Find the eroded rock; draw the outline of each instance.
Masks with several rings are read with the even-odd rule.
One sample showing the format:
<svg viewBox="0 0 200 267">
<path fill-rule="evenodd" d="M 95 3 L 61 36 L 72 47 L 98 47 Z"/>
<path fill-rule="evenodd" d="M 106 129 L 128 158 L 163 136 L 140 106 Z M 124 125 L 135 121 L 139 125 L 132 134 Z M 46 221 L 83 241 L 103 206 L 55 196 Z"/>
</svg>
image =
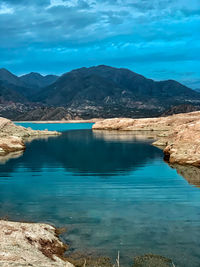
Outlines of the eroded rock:
<svg viewBox="0 0 200 267">
<path fill-rule="evenodd" d="M 62 258 L 63 254 L 66 249 L 66 245 L 62 243 L 59 239 L 56 234 L 56 229 L 52 226 L 46 224 L 34 223 L 28 223 L 12 222 L 0 220 L 0 266 L 17 266 L 52 267 L 73 267 L 75 266 Z"/>
<path fill-rule="evenodd" d="M 200 111 L 194 112 L 174 115 L 166 117 L 155 118 L 137 119 L 129 119 L 123 118 L 109 119 L 98 122 L 93 125 L 93 130 L 111 130 L 134 131 L 145 131 L 154 132 L 154 136 L 156 136 L 156 140 L 153 144 L 157 146 L 162 146 L 165 156 L 165 160 L 171 163 L 186 164 L 195 166 L 200 167 Z"/>
<path fill-rule="evenodd" d="M 13 122 L 7 119 L 0 117 L 0 155 L 5 155 L 11 152 L 21 151 L 25 150 L 25 146 L 24 141 L 25 138 L 33 137 L 37 137 L 54 135 L 58 135 L 61 134 L 55 131 L 51 131 L 45 130 L 46 131 L 32 130 L 31 128 L 27 128 L 20 126 L 15 125 Z"/>
</svg>

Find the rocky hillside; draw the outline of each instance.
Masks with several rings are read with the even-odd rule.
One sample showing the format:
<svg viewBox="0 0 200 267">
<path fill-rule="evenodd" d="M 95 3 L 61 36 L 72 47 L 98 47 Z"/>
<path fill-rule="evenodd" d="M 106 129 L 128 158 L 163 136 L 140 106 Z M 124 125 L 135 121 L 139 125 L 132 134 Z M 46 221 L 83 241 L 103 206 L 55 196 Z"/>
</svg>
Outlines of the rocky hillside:
<svg viewBox="0 0 200 267">
<path fill-rule="evenodd" d="M 27 87 L 32 88 L 40 88 L 48 86 L 53 83 L 58 79 L 58 76 L 54 75 L 48 75 L 44 76 L 39 73 L 31 72 L 31 73 L 23 75 L 19 77 L 20 81 L 22 81 Z"/>
<path fill-rule="evenodd" d="M 3 83 L 11 84 L 17 86 L 24 86 L 23 82 L 20 81 L 19 77 L 18 77 L 10 72 L 6 69 L 5 68 L 1 68 L 0 71 L 0 81 L 5 82 Z"/>
<path fill-rule="evenodd" d="M 15 103 L 23 103 L 23 104 L 28 101 L 31 102 L 32 100 L 32 96 L 38 93 L 42 87 L 45 87 L 51 84 L 57 80 L 58 76 L 54 75 L 48 75 L 44 76 L 38 73 L 33 73 L 33 72 L 19 77 L 13 74 L 7 70 L 1 67 L 0 72 L 0 82 L 8 91 L 11 90 L 16 94 L 20 94 L 21 99 L 18 99 L 12 95 L 11 96 L 9 101 L 11 101 Z M 5 97 L 5 102 L 9 100 Z M 0 90 L 0 93 L 2 93 L 2 90 Z"/>
<path fill-rule="evenodd" d="M 102 65 L 99 66 L 88 68 L 83 68 L 72 71 L 61 76 L 55 83 L 44 89 L 41 92 L 37 99 L 42 102 L 53 105 L 79 105 L 86 102 L 97 105 L 121 104 L 133 104 L 139 101 L 150 103 L 150 99 L 156 103 L 161 100 L 164 103 L 168 102 L 183 101 L 191 101 L 200 100 L 200 94 L 177 82 L 172 80 L 156 82 L 143 76 L 126 69 L 120 69 Z"/>
<path fill-rule="evenodd" d="M 129 117 L 133 118 L 161 116 L 167 110 L 173 110 L 173 106 L 186 105 L 194 106 L 195 110 L 200 108 L 200 93 L 189 88 L 175 81 L 171 80 L 157 82 L 129 70 L 121 68 L 115 68 L 103 65 L 94 67 L 77 69 L 64 74 L 60 77 L 53 75 L 42 76 L 40 73 L 31 73 L 18 77 L 4 69 L 0 69 L 0 115 L 8 117 L 15 120 L 22 119 L 30 120 L 35 119 L 39 120 L 43 119 L 61 119 L 68 118 L 72 119 L 76 117 L 85 119 L 96 118 Z M 19 110 L 19 105 L 24 105 L 23 109 Z M 8 115 L 4 114 L 5 108 Z"/>
<path fill-rule="evenodd" d="M 0 104 L 5 104 L 6 106 L 9 102 L 22 103 L 27 103 L 27 101 L 26 97 L 21 94 L 11 86 L 7 84 L 4 84 L 1 80 L 0 82 Z"/>
<path fill-rule="evenodd" d="M 187 113 L 196 111 L 200 110 L 200 106 L 198 105 L 194 105 L 196 106 L 189 104 L 183 104 L 181 105 L 173 106 L 168 110 L 167 110 L 161 115 L 164 116 L 169 116 L 175 114 L 183 113 Z"/>
<path fill-rule="evenodd" d="M 64 106 L 69 108 L 72 110 L 78 110 L 81 117 L 113 117 L 120 116 L 133 117 L 156 116 L 162 113 L 164 110 L 169 108 L 173 105 L 188 103 L 200 103 L 200 94 L 175 81 L 171 80 L 159 82 L 156 82 L 143 76 L 126 69 L 119 69 L 101 65 L 96 67 L 77 69 L 63 75 L 53 84 L 45 88 L 40 92 L 34 100 L 48 105 L 57 106 Z"/>
</svg>

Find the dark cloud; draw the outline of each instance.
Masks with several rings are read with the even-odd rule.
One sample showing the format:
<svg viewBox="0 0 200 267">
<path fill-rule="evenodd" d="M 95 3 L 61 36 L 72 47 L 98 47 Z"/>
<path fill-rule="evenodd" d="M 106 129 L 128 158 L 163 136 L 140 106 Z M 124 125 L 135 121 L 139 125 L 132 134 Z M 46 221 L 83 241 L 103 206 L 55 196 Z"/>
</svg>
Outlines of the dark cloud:
<svg viewBox="0 0 200 267">
<path fill-rule="evenodd" d="M 149 72 L 154 73 L 171 62 L 176 66 L 178 74 L 172 72 L 172 76 L 177 77 L 185 76 L 188 66 L 193 74 L 189 75 L 191 79 L 198 76 L 200 41 L 199 31 L 200 25 L 200 17 L 199 0 L 120 0 L 23 0 L 1 0 L 0 5 L 0 56 L 3 67 L 10 67 L 20 72 L 32 67 L 34 71 L 46 71 L 51 67 L 51 72 L 63 72 L 67 69 L 78 67 L 103 63 L 131 67 L 136 63 L 138 70 L 144 70 L 143 65 L 148 65 Z M 165 77 L 165 73 L 157 72 L 160 78 Z M 180 61 L 185 62 L 183 67 Z M 155 69 L 150 70 L 151 66 Z"/>
</svg>

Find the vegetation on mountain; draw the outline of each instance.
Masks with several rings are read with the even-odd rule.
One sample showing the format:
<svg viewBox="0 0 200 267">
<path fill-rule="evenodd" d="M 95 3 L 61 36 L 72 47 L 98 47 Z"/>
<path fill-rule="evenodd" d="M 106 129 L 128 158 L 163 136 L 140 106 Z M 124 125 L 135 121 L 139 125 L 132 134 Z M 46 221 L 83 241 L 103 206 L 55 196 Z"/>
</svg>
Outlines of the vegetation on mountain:
<svg viewBox="0 0 200 267">
<path fill-rule="evenodd" d="M 18 77 L 4 69 L 0 69 L 0 79 L 1 83 L 0 92 L 0 102 L 1 100 L 0 114 L 4 115 L 5 108 L 10 102 L 17 104 L 14 108 L 6 109 L 10 115 L 8 118 L 32 120 L 50 119 L 56 120 L 64 118 L 68 118 L 72 119 L 76 117 L 87 119 L 94 117 L 98 118 L 127 117 L 135 118 L 159 116 L 169 110 L 168 114 L 179 113 L 179 108 L 172 107 L 182 105 L 181 112 L 186 106 L 191 108 L 185 108 L 187 112 L 199 109 L 200 101 L 200 93 L 189 88 L 173 80 L 161 81 L 156 81 L 148 79 L 141 75 L 124 68 L 115 68 L 103 65 L 94 67 L 77 69 L 66 73 L 59 77 L 52 75 L 43 76 L 38 73 L 31 73 Z M 19 103 L 25 106 L 24 109 L 18 110 Z"/>
</svg>

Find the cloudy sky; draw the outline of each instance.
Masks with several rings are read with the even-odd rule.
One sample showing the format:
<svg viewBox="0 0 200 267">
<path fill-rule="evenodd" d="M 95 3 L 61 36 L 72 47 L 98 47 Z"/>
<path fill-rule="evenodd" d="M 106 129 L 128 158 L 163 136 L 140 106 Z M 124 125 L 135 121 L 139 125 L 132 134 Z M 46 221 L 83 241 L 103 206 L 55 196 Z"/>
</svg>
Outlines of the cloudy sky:
<svg viewBox="0 0 200 267">
<path fill-rule="evenodd" d="M 0 58 L 1 66 L 19 75 L 32 71 L 40 72 L 44 74 L 51 73 L 60 74 L 75 68 L 104 64 L 119 67 L 125 67 L 149 77 L 157 80 L 168 79 L 175 79 L 193 88 L 200 88 L 200 0 L 73 0 L 0 0 Z"/>
</svg>

